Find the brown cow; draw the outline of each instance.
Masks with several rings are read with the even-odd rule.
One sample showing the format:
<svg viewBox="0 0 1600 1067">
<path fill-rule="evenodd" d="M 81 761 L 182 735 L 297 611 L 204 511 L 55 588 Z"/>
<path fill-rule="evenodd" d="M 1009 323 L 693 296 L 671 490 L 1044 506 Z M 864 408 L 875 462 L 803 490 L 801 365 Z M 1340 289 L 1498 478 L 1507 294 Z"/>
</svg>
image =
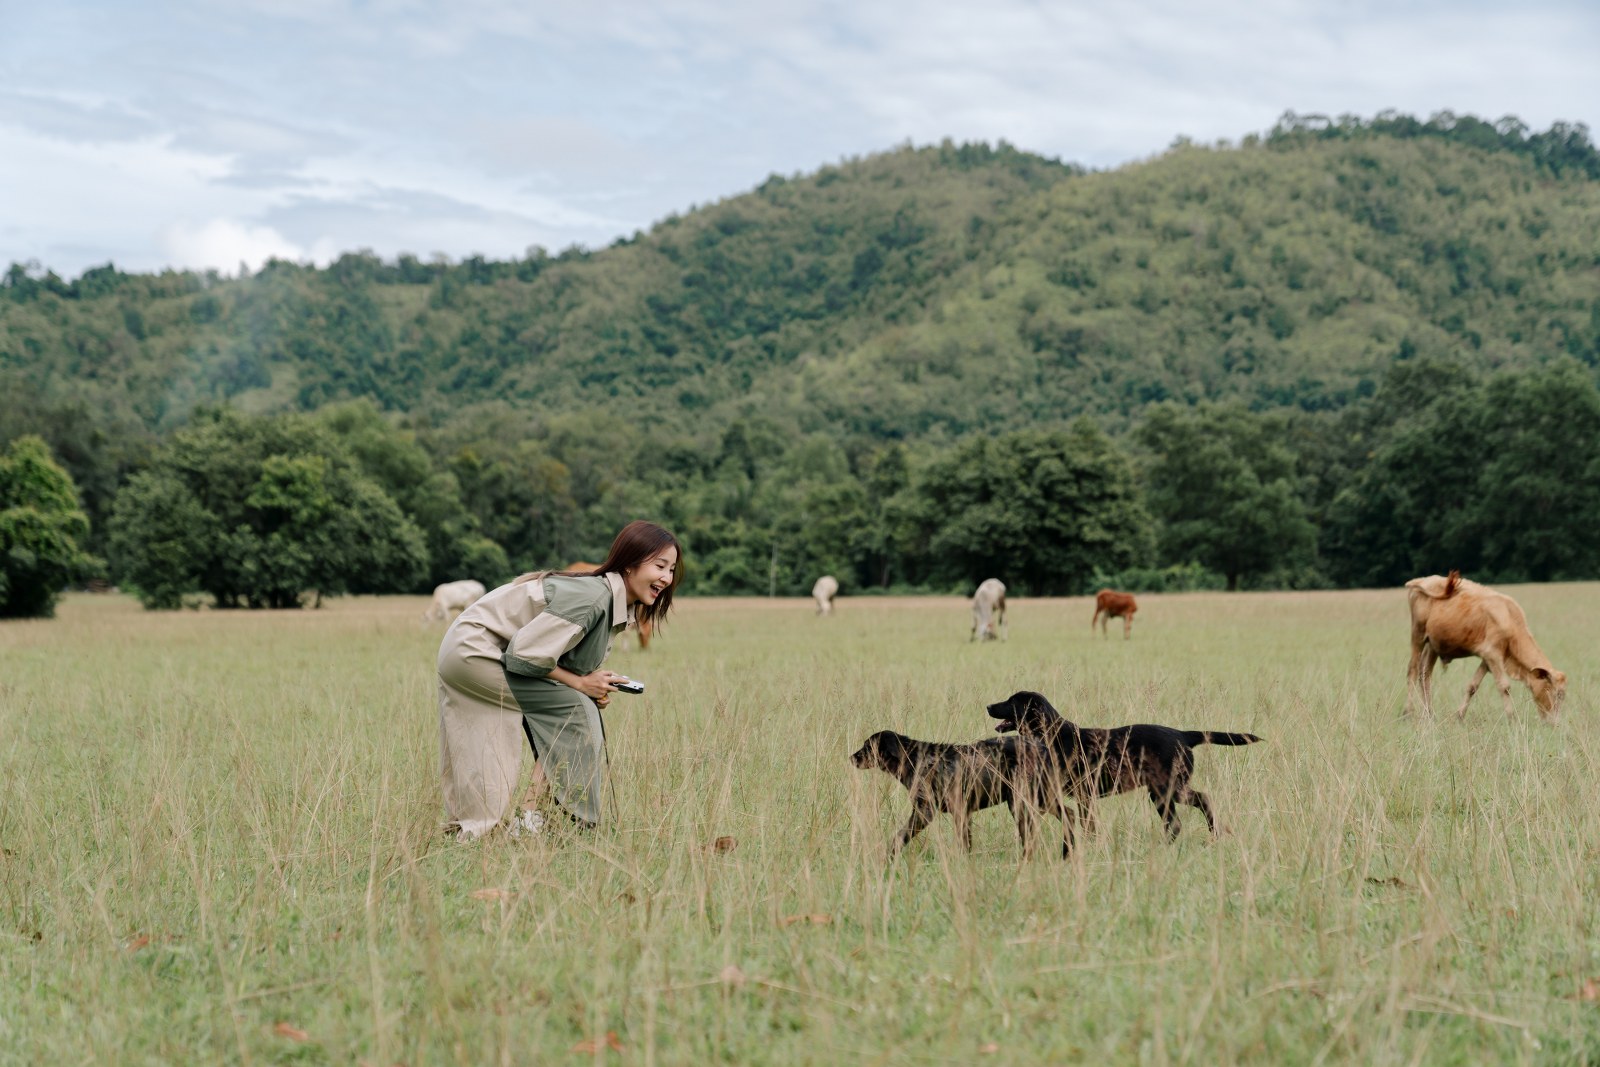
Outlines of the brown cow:
<svg viewBox="0 0 1600 1067">
<path fill-rule="evenodd" d="M 1132 619 L 1137 610 L 1136 598 L 1131 594 L 1105 589 L 1098 592 L 1096 596 L 1096 609 L 1091 622 L 1091 631 L 1098 622 L 1104 636 L 1108 636 L 1108 623 L 1112 617 L 1121 617 L 1124 622 L 1124 633 L 1125 639 L 1130 637 Z"/>
<path fill-rule="evenodd" d="M 641 651 L 648 649 L 653 628 L 650 619 L 643 617 L 638 617 L 636 630 L 638 637 L 639 647 Z M 579 561 L 570 564 L 563 570 L 567 572 L 576 572 L 582 574 L 592 574 L 598 572 L 599 564 Z"/>
<path fill-rule="evenodd" d="M 1435 661 L 1448 662 L 1471 656 L 1480 657 L 1480 665 L 1468 687 L 1457 718 L 1464 718 L 1468 705 L 1486 674 L 1492 671 L 1507 714 L 1511 714 L 1510 683 L 1513 678 L 1527 684 L 1544 720 L 1554 723 L 1565 695 L 1566 675 L 1555 668 L 1534 641 L 1520 606 L 1510 597 L 1459 576 L 1459 571 L 1451 571 L 1447 578 L 1436 575 L 1412 579 L 1406 583 L 1411 620 L 1411 655 L 1408 670 L 1407 712 L 1419 693 L 1424 713 L 1431 714 L 1431 677 Z"/>
</svg>

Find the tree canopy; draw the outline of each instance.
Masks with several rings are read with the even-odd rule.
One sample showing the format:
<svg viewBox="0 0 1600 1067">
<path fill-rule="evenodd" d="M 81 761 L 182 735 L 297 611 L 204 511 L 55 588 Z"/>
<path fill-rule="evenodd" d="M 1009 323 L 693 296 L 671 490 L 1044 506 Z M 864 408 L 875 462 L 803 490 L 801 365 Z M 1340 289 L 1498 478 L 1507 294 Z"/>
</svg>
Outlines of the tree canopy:
<svg viewBox="0 0 1600 1067">
<path fill-rule="evenodd" d="M 1419 569 L 1470 568 L 1484 580 L 1591 575 L 1598 566 L 1574 534 L 1589 514 L 1587 446 L 1570 440 L 1590 420 L 1600 349 L 1594 249 L 1600 246 L 1600 166 L 1585 127 L 1558 123 L 1546 131 L 1443 112 L 1429 118 L 1287 116 L 1268 134 L 1208 147 L 1182 140 L 1156 158 L 1098 174 L 997 144 L 908 147 L 765 182 L 750 192 L 668 218 L 605 249 L 453 263 L 350 252 L 324 268 L 278 261 L 238 279 L 188 271 L 130 275 L 108 264 L 69 282 L 36 265 L 15 265 L 0 278 L 0 441 L 41 435 L 82 490 L 89 551 L 109 554 L 118 575 L 163 604 L 202 588 L 225 602 L 285 603 L 303 589 L 417 589 L 458 577 L 497 578 L 599 554 L 626 520 L 645 515 L 671 525 L 690 549 L 686 571 L 704 593 L 801 592 L 825 569 L 847 588 L 955 588 L 992 573 L 1021 588 L 1067 591 L 1117 573 L 1172 587 L 1393 582 Z M 230 497 L 177 458 L 230 418 L 218 456 L 249 454 L 246 486 Z M 339 570 L 346 541 L 367 526 L 392 531 L 365 577 Z M 197 577 L 188 566 L 205 541 L 255 560 L 249 573 Z M 241 447 L 265 431 L 254 422 L 302 431 L 316 447 Z M 1007 486 L 986 498 L 963 464 L 992 464 Z M 1013 496 L 1061 511 L 1057 528 L 1008 503 Z M 1514 500 L 1519 511 L 1494 515 L 1478 499 Z M 342 530 L 333 511 L 363 515 L 362 525 Z"/>
<path fill-rule="evenodd" d="M 89 529 L 71 478 L 55 461 L 43 439 L 27 435 L 12 441 L 0 455 L 0 617 L 51 616 L 62 587 L 87 576 L 97 563 L 81 548 Z"/>
</svg>

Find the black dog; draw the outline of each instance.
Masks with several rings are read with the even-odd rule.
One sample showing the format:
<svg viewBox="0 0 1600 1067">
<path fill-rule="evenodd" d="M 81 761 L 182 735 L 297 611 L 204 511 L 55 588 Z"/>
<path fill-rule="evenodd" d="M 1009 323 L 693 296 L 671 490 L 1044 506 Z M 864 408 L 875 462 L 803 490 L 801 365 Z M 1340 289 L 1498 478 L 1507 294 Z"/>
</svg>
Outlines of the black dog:
<svg viewBox="0 0 1600 1067">
<path fill-rule="evenodd" d="M 1070 816 L 1048 772 L 1051 756 L 1043 744 L 1030 738 L 1016 736 L 959 744 L 919 741 L 891 731 L 881 731 L 871 735 L 850 760 L 857 768 L 885 770 L 909 790 L 913 808 L 907 824 L 897 833 L 891 848 L 891 859 L 941 811 L 952 814 L 964 848 L 971 850 L 970 813 L 1004 802 L 1015 817 L 1024 857 L 1032 856 L 1034 823 L 1040 810 L 1055 814 L 1063 823 L 1063 856 L 1067 853 L 1071 835 Z"/>
<path fill-rule="evenodd" d="M 1262 740 L 1252 734 L 1205 731 L 1181 731 L 1161 725 L 1139 724 L 1107 729 L 1081 727 L 1063 718 L 1044 696 L 1035 692 L 1019 691 L 1004 701 L 987 707 L 988 716 L 998 720 L 997 731 L 1017 730 L 1022 737 L 1042 740 L 1053 756 L 1051 770 L 1063 790 L 1075 800 L 1086 829 L 1093 831 L 1092 804 L 1095 798 L 1144 788 L 1163 819 L 1169 839 L 1176 839 L 1181 827 L 1174 807 L 1180 802 L 1201 810 L 1213 835 L 1218 831 L 1206 796 L 1188 785 L 1194 768 L 1193 747 L 1201 744 L 1244 745 Z"/>
</svg>

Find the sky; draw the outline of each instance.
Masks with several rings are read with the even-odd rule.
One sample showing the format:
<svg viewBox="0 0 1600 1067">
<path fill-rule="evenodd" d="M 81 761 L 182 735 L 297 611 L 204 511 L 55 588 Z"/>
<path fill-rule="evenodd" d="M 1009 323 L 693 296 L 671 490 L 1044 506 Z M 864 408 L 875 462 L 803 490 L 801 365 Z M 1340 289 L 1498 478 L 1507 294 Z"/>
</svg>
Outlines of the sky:
<svg viewBox="0 0 1600 1067">
<path fill-rule="evenodd" d="M 325 264 L 345 251 L 504 259 L 542 248 L 601 247 L 674 213 L 746 192 L 774 173 L 788 176 L 904 144 L 1006 140 L 1019 148 L 1102 170 L 1157 154 L 1182 135 L 1205 143 L 1268 130 L 1284 111 L 1370 117 L 1387 108 L 1424 118 L 1442 109 L 1492 120 L 1512 114 L 1536 130 L 1562 120 L 1600 128 L 1600 4 L 1592 0 L 1347 0 L 1057 0 L 745 0 L 224 0 L 186 1 L 0 0 L 0 264 L 35 261 L 68 279 L 111 261 L 124 270 L 257 268 L 269 257 Z"/>
</svg>

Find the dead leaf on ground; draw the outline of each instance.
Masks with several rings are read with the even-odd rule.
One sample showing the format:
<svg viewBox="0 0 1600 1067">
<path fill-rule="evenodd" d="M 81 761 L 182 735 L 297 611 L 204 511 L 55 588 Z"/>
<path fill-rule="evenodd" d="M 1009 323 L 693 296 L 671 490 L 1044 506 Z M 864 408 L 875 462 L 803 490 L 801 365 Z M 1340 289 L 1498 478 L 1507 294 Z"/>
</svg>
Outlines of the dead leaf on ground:
<svg viewBox="0 0 1600 1067">
<path fill-rule="evenodd" d="M 729 964 L 723 968 L 719 975 L 720 981 L 727 985 L 740 986 L 747 980 L 745 973 L 735 965 Z"/>
<path fill-rule="evenodd" d="M 1406 889 L 1414 888 L 1398 877 L 1379 878 L 1366 877 L 1366 882 L 1373 885 Z"/>
<path fill-rule="evenodd" d="M 474 899 L 487 901 L 508 899 L 512 894 L 503 888 L 483 888 L 472 892 L 470 896 Z"/>
<path fill-rule="evenodd" d="M 997 1043 L 991 1042 L 980 1046 L 977 1051 L 980 1054 L 988 1055 L 997 1053 L 1000 1047 Z"/>
<path fill-rule="evenodd" d="M 1570 998 L 1576 1000 L 1586 1002 L 1600 1002 L 1600 978 L 1590 978 L 1585 980 L 1577 994 Z"/>
<path fill-rule="evenodd" d="M 710 850 L 720 854 L 732 852 L 737 846 L 737 840 L 732 836 L 724 835 L 716 838 L 708 846 Z"/>
<path fill-rule="evenodd" d="M 780 919 L 780 925 L 786 927 L 798 923 L 806 923 L 812 925 L 831 925 L 832 919 L 830 915 L 818 913 L 798 914 L 786 916 Z"/>
<path fill-rule="evenodd" d="M 147 946 L 151 941 L 150 935 L 139 935 L 132 939 L 126 944 L 125 949 L 130 952 L 135 952 Z"/>
<path fill-rule="evenodd" d="M 618 1034 L 614 1031 L 608 1031 L 602 1039 L 592 1039 L 580 1042 L 573 1046 L 572 1052 L 592 1055 L 606 1048 L 619 1053 L 624 1050 Z"/>
<path fill-rule="evenodd" d="M 272 1031 L 277 1035 L 299 1042 L 309 1041 L 309 1034 L 305 1031 L 297 1028 L 285 1021 L 278 1021 Z"/>
</svg>

